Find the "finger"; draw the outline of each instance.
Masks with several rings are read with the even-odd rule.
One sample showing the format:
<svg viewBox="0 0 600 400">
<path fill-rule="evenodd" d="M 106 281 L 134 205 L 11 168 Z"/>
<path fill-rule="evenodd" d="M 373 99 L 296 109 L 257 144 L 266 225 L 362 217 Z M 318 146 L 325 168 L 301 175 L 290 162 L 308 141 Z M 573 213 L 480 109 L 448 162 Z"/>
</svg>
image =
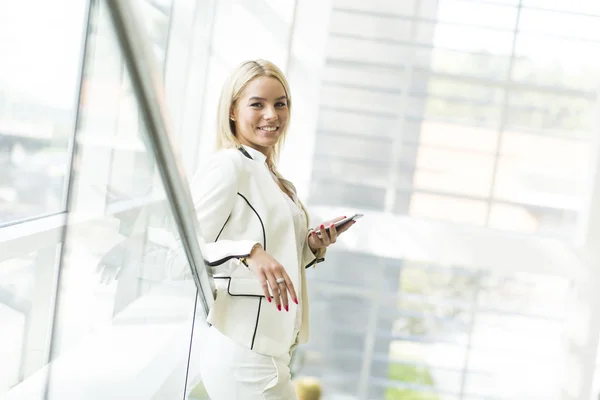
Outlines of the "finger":
<svg viewBox="0 0 600 400">
<path fill-rule="evenodd" d="M 334 223 L 331 223 L 329 231 L 330 243 L 334 243 L 336 242 L 338 233 L 337 232 L 337 228 L 336 228 Z"/>
<path fill-rule="evenodd" d="M 283 277 L 285 280 L 286 287 L 290 297 L 296 304 L 298 304 L 297 295 L 295 291 L 295 289 L 291 279 L 288 274 L 284 271 L 283 272 Z"/>
<path fill-rule="evenodd" d="M 312 230 L 312 235 L 315 240 L 320 241 L 321 239 L 321 234 L 319 230 L 319 228 Z"/>
<path fill-rule="evenodd" d="M 321 224 L 319 228 L 320 238 L 324 246 L 328 246 L 330 242 L 329 235 L 323 224 Z"/>
<path fill-rule="evenodd" d="M 322 245 L 322 240 L 320 232 L 316 230 L 313 230 L 311 234 L 313 240 L 315 245 L 320 246 Z"/>
<path fill-rule="evenodd" d="M 288 312 L 289 311 L 288 292 L 286 284 L 285 277 L 283 282 L 277 284 L 280 291 L 280 295 L 282 303 L 282 307 Z"/>
<path fill-rule="evenodd" d="M 269 291 L 269 285 L 267 280 L 265 274 L 262 274 L 261 278 L 259 280 L 265 294 L 266 299 L 270 302 L 272 301 L 270 292 Z"/>
<path fill-rule="evenodd" d="M 309 245 L 310 243 L 312 249 L 318 249 L 322 247 L 323 247 L 322 241 L 317 231 L 313 230 L 310 235 L 309 241 Z"/>
<path fill-rule="evenodd" d="M 281 311 L 281 299 L 279 286 L 276 282 L 276 279 L 272 272 L 268 272 L 270 273 L 266 273 L 268 282 L 271 289 L 272 294 L 273 292 L 273 297 L 275 304 L 279 311 Z"/>
</svg>

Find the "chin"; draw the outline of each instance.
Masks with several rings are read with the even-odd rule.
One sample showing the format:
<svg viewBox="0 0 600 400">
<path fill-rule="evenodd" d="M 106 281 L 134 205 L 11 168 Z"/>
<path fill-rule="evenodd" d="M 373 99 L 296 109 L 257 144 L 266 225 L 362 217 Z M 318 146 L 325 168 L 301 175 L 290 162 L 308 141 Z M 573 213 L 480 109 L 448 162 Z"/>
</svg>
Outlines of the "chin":
<svg viewBox="0 0 600 400">
<path fill-rule="evenodd" d="M 264 147 L 272 147 L 276 145 L 279 142 L 280 136 L 279 134 L 277 137 L 269 138 L 261 138 L 263 139 L 259 141 L 259 144 Z"/>
</svg>

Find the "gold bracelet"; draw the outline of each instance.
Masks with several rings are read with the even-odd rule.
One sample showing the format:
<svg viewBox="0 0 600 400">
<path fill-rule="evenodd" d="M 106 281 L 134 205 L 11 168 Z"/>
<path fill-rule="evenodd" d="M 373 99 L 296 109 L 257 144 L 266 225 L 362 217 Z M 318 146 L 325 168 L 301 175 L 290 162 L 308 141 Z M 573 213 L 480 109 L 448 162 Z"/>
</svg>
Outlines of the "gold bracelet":
<svg viewBox="0 0 600 400">
<path fill-rule="evenodd" d="M 256 248 L 261 247 L 260 243 L 256 243 L 251 249 L 247 257 L 243 257 L 239 258 L 239 261 L 247 267 L 249 267 L 249 265 L 247 261 L 247 259 L 252 253 Z"/>
</svg>

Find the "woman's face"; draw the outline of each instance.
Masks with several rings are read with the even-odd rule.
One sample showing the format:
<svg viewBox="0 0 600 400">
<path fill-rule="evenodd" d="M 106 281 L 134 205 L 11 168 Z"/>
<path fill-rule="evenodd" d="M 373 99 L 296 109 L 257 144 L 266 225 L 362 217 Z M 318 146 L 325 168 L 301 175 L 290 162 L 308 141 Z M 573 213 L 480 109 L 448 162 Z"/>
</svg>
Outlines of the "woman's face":
<svg viewBox="0 0 600 400">
<path fill-rule="evenodd" d="M 289 111 L 285 91 L 282 85 L 277 79 L 265 76 L 254 78 L 244 89 L 232 111 L 231 116 L 235 122 L 237 139 L 243 144 L 251 147 L 267 155 L 285 130 L 289 117 Z"/>
</svg>

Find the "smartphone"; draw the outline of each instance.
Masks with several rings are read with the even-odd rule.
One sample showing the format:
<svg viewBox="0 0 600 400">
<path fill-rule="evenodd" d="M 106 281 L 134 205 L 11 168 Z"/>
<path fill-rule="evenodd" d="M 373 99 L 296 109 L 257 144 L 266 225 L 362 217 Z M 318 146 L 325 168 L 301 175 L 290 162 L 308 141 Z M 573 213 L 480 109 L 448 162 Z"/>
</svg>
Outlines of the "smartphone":
<svg viewBox="0 0 600 400">
<path fill-rule="evenodd" d="M 353 216 L 347 217 L 335 223 L 336 230 L 342 226 L 351 221 L 355 221 L 363 217 L 363 214 L 354 214 Z M 326 226 L 325 229 L 328 230 L 329 230 L 329 226 Z"/>
</svg>

